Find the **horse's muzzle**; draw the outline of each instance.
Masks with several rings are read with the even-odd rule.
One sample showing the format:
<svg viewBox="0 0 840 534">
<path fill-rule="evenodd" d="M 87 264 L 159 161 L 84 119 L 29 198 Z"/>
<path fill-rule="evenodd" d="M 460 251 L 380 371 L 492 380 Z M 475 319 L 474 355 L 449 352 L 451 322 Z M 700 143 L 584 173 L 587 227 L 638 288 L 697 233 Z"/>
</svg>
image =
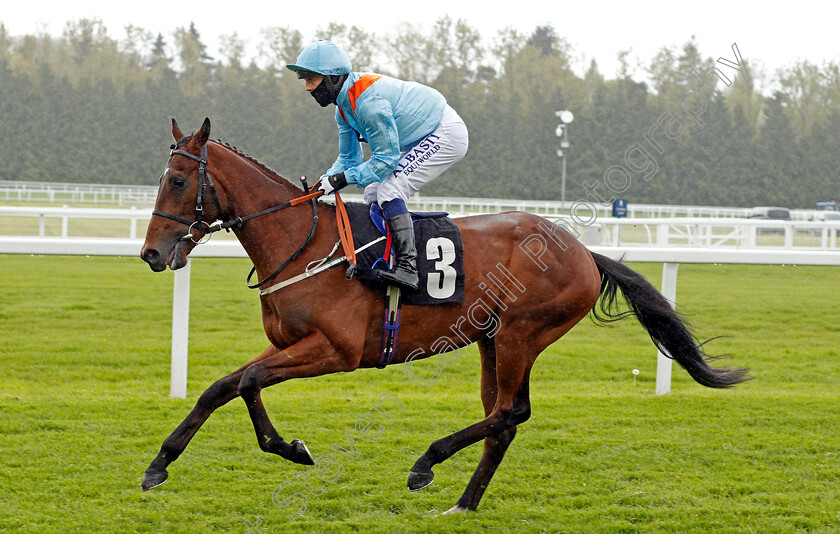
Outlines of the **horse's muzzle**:
<svg viewBox="0 0 840 534">
<path fill-rule="evenodd" d="M 195 241 L 188 239 L 183 240 L 176 237 L 173 245 L 171 241 L 164 240 L 154 243 L 147 242 L 141 252 L 141 258 L 149 264 L 150 268 L 156 272 L 164 271 L 168 266 L 171 270 L 177 270 L 186 266 L 188 261 L 187 257 L 195 245 Z M 160 244 L 164 245 L 163 250 L 170 246 L 168 253 L 163 253 Z"/>
<path fill-rule="evenodd" d="M 150 267 L 155 272 L 160 272 L 166 269 L 166 264 L 161 255 L 156 249 L 147 247 L 141 251 L 141 257 Z"/>
</svg>

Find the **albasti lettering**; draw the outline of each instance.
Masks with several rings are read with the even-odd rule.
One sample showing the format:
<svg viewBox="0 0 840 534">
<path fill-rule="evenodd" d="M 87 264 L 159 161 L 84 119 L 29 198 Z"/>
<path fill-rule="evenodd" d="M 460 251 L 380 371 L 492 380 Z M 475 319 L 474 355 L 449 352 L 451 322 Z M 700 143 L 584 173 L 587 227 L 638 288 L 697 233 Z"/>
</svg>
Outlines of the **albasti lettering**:
<svg viewBox="0 0 840 534">
<path fill-rule="evenodd" d="M 434 134 L 430 134 L 405 155 L 400 163 L 393 172 L 393 175 L 396 176 L 400 173 L 407 175 L 411 173 L 418 168 L 419 164 L 427 160 L 439 150 L 440 146 L 436 142 L 441 138 Z"/>
</svg>

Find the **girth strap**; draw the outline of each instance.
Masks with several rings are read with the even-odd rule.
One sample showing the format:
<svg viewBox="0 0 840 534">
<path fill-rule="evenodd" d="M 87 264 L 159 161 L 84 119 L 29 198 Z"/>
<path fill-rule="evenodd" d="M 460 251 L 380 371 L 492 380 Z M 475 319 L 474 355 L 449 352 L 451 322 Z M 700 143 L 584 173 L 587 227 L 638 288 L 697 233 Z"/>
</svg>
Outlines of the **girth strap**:
<svg viewBox="0 0 840 534">
<path fill-rule="evenodd" d="M 336 204 L 337 226 L 341 243 L 349 265 L 345 275 L 348 280 L 353 278 L 357 270 L 356 262 L 355 247 L 352 234 L 352 230 L 346 208 L 338 190 L 335 193 Z"/>
</svg>

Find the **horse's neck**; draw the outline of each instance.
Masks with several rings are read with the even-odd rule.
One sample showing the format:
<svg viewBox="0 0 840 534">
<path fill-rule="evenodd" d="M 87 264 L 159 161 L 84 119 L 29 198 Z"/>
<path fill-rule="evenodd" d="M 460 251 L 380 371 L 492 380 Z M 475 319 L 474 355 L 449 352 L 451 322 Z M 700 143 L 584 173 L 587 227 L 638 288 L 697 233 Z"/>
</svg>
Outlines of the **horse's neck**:
<svg viewBox="0 0 840 534">
<path fill-rule="evenodd" d="M 290 256 L 296 251 L 310 230 L 312 223 L 312 208 L 308 201 L 295 207 L 291 207 L 247 220 L 241 228 L 233 229 L 260 274 L 263 270 L 276 268 L 277 258 Z M 222 208 L 229 211 L 228 216 L 245 217 L 282 204 L 305 194 L 283 178 L 274 179 L 261 166 L 222 146 L 218 146 L 218 150 L 227 151 L 226 158 L 231 162 L 223 167 L 224 181 L 219 177 L 220 186 L 224 189 L 229 205 Z M 212 154 L 207 159 L 213 161 Z"/>
</svg>

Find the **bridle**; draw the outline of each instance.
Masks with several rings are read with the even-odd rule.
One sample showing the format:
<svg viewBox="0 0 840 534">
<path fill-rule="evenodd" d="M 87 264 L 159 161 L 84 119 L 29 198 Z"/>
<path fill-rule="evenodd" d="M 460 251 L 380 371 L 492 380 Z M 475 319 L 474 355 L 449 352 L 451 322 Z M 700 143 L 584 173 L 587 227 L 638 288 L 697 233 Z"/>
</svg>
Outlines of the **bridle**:
<svg viewBox="0 0 840 534">
<path fill-rule="evenodd" d="M 211 224 L 204 220 L 204 208 L 208 187 L 211 193 L 220 217 L 222 210 L 216 187 L 207 171 L 207 143 L 202 148 L 200 157 L 179 148 L 189 140 L 191 136 L 185 136 L 171 146 L 170 159 L 176 155 L 184 156 L 199 163 L 198 175 L 199 181 L 195 207 L 196 217 L 194 221 L 157 209 L 152 210 L 152 214 L 178 222 L 189 227 L 188 233 L 181 237 L 179 241 L 189 240 L 196 244 L 201 244 L 207 242 L 213 233 L 222 230 L 228 231 L 232 228 L 241 228 L 243 224 L 249 220 L 309 201 L 311 201 L 313 208 L 313 217 L 311 229 L 307 237 L 300 247 L 271 274 L 261 281 L 251 285 L 251 280 L 257 269 L 252 267 L 245 284 L 251 289 L 256 289 L 273 279 L 290 263 L 298 257 L 313 238 L 318 224 L 319 218 L 317 212 L 317 197 L 323 195 L 323 191 L 317 190 L 310 192 L 305 175 L 300 178 L 306 194 L 276 206 L 242 217 L 234 215 L 231 219 Z M 192 233 L 193 227 L 202 226 L 197 229 L 205 234 L 196 240 Z"/>
<path fill-rule="evenodd" d="M 207 144 L 202 147 L 201 155 L 197 156 L 184 150 L 177 149 L 188 141 L 189 136 L 182 138 L 175 144 L 171 146 L 170 159 L 177 154 L 199 162 L 198 176 L 199 180 L 195 209 L 196 219 L 192 221 L 170 213 L 155 209 L 151 213 L 184 224 L 189 227 L 188 233 L 180 238 L 180 240 L 190 240 L 197 244 L 206 242 L 214 231 L 228 229 L 234 225 L 224 228 L 220 227 L 214 230 L 209 223 L 204 220 L 204 204 L 207 187 L 211 190 L 219 215 L 222 211 L 221 206 L 215 186 L 206 171 L 207 159 Z M 196 240 L 191 231 L 197 225 L 204 225 L 204 229 L 199 228 L 205 235 Z"/>
</svg>

